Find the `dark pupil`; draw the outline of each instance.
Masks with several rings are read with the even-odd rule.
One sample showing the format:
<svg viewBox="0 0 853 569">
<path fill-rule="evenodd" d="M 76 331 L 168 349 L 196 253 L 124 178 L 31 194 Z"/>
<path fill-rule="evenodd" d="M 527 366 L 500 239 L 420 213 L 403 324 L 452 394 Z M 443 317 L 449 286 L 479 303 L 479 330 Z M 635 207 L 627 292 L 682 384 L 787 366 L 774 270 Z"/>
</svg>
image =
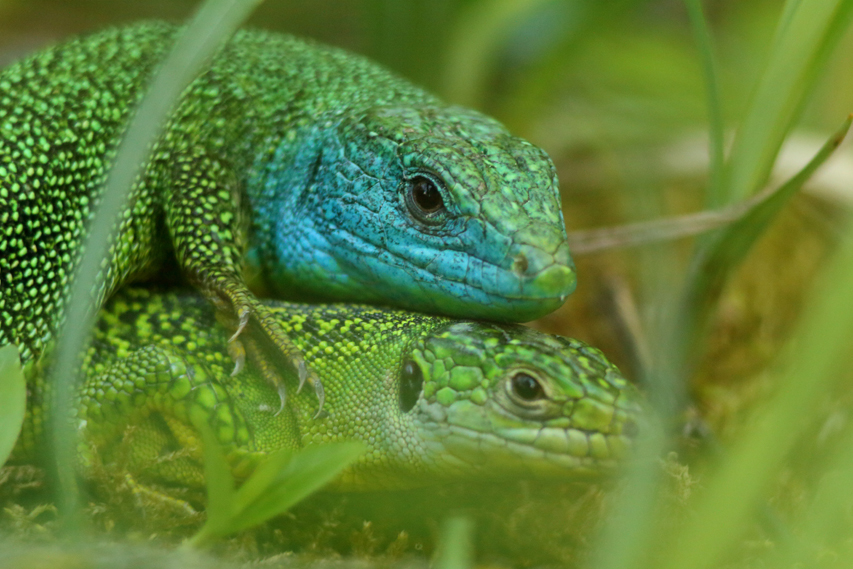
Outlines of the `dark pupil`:
<svg viewBox="0 0 853 569">
<path fill-rule="evenodd" d="M 410 411 L 416 403 L 422 390 L 423 382 L 423 376 L 420 367 L 411 361 L 406 361 L 403 366 L 400 381 L 399 403 L 401 409 L 404 413 Z"/>
<path fill-rule="evenodd" d="M 515 376 L 512 381 L 512 388 L 516 395 L 523 400 L 528 401 L 533 401 L 542 398 L 544 395 L 543 389 L 538 381 L 529 375 L 521 373 Z"/>
<path fill-rule="evenodd" d="M 415 204 L 425 213 L 433 213 L 443 208 L 443 201 L 440 192 L 432 181 L 422 176 L 418 176 L 413 179 L 412 186 L 412 197 Z"/>
</svg>

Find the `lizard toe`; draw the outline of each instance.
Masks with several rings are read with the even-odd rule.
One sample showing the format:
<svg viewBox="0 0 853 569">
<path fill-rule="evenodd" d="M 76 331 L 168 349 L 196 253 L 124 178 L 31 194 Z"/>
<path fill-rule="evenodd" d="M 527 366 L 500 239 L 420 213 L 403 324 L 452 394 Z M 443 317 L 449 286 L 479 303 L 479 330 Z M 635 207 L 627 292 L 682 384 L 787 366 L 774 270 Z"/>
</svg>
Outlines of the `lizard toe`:
<svg viewBox="0 0 853 569">
<path fill-rule="evenodd" d="M 245 368 L 246 354 L 246 349 L 243 343 L 238 339 L 233 336 L 227 343 L 227 350 L 235 365 L 231 374 L 232 377 L 240 373 Z"/>
</svg>

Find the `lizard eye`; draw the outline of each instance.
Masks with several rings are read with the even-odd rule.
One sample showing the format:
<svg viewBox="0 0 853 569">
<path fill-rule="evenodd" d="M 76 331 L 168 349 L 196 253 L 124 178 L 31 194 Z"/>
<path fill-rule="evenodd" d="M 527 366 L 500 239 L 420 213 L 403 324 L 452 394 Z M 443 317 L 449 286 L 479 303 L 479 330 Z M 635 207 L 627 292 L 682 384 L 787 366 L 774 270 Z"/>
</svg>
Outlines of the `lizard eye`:
<svg viewBox="0 0 853 569">
<path fill-rule="evenodd" d="M 515 399 L 523 403 L 527 403 L 537 401 L 546 397 L 545 391 L 539 381 L 527 373 L 521 372 L 513 376 L 508 383 L 508 388 L 511 396 Z"/>
<path fill-rule="evenodd" d="M 436 183 L 428 177 L 423 175 L 416 175 L 409 182 L 406 195 L 406 203 L 411 213 L 418 221 L 428 224 L 433 224 L 440 223 L 446 210 L 442 196 Z"/>
<path fill-rule="evenodd" d="M 415 405 L 422 391 L 424 379 L 421 369 L 415 362 L 408 360 L 402 366 L 400 381 L 399 402 L 401 411 L 405 413 L 409 412 Z"/>
</svg>

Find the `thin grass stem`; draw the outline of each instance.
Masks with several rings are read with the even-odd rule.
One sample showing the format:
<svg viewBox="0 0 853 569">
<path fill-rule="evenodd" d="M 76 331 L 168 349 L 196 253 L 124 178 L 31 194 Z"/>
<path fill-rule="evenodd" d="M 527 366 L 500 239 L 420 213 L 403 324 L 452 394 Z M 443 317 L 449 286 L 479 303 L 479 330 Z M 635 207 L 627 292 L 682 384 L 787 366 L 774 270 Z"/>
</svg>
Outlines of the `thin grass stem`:
<svg viewBox="0 0 853 569">
<path fill-rule="evenodd" d="M 709 130 L 709 146 L 710 164 L 708 188 L 706 203 L 709 207 L 718 207 L 727 202 L 721 186 L 724 173 L 724 123 L 716 62 L 712 41 L 711 33 L 701 5 L 701 0 L 685 0 L 685 2 L 703 70 L 708 108 Z"/>
<path fill-rule="evenodd" d="M 58 503 L 66 531 L 74 531 L 80 524 L 78 491 L 75 478 L 74 459 L 76 448 L 76 432 L 68 427 L 67 419 L 70 415 L 79 358 L 89 337 L 95 315 L 92 309 L 92 294 L 102 283 L 102 273 L 109 250 L 111 235 L 134 182 L 146 162 L 168 116 L 181 94 L 209 60 L 258 4 L 262 0 L 208 0 L 202 4 L 190 23 L 180 34 L 175 45 L 153 78 L 148 92 L 141 102 L 118 149 L 99 207 L 92 222 L 71 287 L 65 318 L 58 332 L 56 357 L 48 379 L 55 388 L 51 412 L 53 418 L 52 435 L 54 465 L 58 486 Z"/>
</svg>

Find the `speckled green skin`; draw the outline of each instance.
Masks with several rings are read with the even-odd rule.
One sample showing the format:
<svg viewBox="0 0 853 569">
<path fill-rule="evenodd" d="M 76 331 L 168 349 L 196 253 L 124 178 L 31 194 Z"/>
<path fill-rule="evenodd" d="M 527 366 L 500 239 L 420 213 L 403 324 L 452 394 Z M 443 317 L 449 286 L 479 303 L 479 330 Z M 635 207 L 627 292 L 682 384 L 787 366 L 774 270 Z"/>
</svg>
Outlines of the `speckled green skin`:
<svg viewBox="0 0 853 569">
<path fill-rule="evenodd" d="M 204 74 L 188 88 L 133 193 L 94 296 L 98 306 L 123 283 L 159 271 L 172 256 L 192 283 L 217 304 L 234 330 L 248 318 L 248 334 L 261 333 L 260 343 L 270 338 L 294 364 L 301 365 L 282 330 L 244 286 L 244 264 L 279 296 L 383 303 L 443 314 L 511 321 L 529 320 L 555 309 L 574 288 L 574 272 L 567 245 L 553 165 L 543 151 L 507 133 L 497 122 L 471 111 L 450 106 L 361 57 L 276 34 L 245 30 L 237 34 Z M 83 237 L 133 107 L 141 97 L 149 77 L 172 43 L 176 28 L 159 22 L 106 31 L 48 49 L 0 72 L 0 344 L 17 343 L 25 361 L 39 354 L 56 328 Z M 425 213 L 412 205 L 411 192 L 426 180 L 441 195 L 441 208 Z"/>
<path fill-rule="evenodd" d="M 631 443 L 639 410 L 638 393 L 597 350 L 575 340 L 544 334 L 522 326 L 463 321 L 366 306 L 267 304 L 312 362 L 327 391 L 324 414 L 315 419 L 315 402 L 305 392 L 289 398 L 286 408 L 279 414 L 277 393 L 250 366 L 226 382 L 230 362 L 226 352 L 227 332 L 215 324 L 211 308 L 199 296 L 158 295 L 146 290 L 129 289 L 108 302 L 99 319 L 94 347 L 88 352 L 84 368 L 87 379 L 77 402 L 77 423 L 84 437 L 83 454 L 96 447 L 103 462 L 124 460 L 139 483 L 168 486 L 201 486 L 203 479 L 195 422 L 206 421 L 221 442 L 237 477 L 247 476 L 266 453 L 277 449 L 352 440 L 364 442 L 368 451 L 336 482 L 339 489 L 371 489 L 416 486 L 440 481 L 528 476 L 563 477 L 598 473 L 613 466 Z M 36 366 L 29 370 L 35 389 L 19 450 L 36 448 L 44 417 L 43 386 Z M 524 399 L 514 385 L 519 379 L 535 381 L 534 397 Z"/>
</svg>

